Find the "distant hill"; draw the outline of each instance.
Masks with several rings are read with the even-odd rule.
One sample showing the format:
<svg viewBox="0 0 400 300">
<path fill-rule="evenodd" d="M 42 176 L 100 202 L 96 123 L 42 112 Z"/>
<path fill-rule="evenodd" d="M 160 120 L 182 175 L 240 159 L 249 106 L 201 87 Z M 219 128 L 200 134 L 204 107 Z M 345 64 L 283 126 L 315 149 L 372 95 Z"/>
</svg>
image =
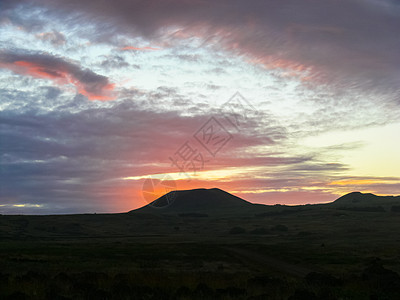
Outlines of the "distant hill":
<svg viewBox="0 0 400 300">
<path fill-rule="evenodd" d="M 282 210 L 295 212 L 303 208 L 311 209 L 311 207 L 320 207 L 318 204 L 305 207 L 301 205 L 295 206 L 288 206 L 282 205 L 276 206 L 272 205 L 254 204 L 231 194 L 218 188 L 200 189 L 174 191 L 166 194 L 147 205 L 141 208 L 134 210 L 128 213 L 157 213 L 157 211 L 162 213 L 183 214 L 188 214 L 194 216 L 199 216 L 219 214 L 223 213 L 232 214 L 268 214 L 275 213 Z M 336 209 L 358 211 L 369 211 L 373 212 L 386 211 L 400 211 L 400 196 L 379 196 L 369 193 L 353 192 L 342 196 L 333 202 L 321 205 Z"/>
<path fill-rule="evenodd" d="M 400 206 L 400 196 L 378 196 L 371 193 L 353 192 L 342 196 L 333 202 L 328 204 L 336 208 L 341 209 L 357 210 L 370 211 L 383 211 L 396 210 L 396 206 Z"/>
<path fill-rule="evenodd" d="M 224 211 L 229 212 L 237 211 L 243 209 L 255 207 L 260 205 L 251 203 L 218 188 L 214 188 L 210 189 L 199 189 L 175 191 L 170 192 L 157 199 L 151 203 L 137 210 L 131 212 L 147 212 L 149 211 L 154 212 L 154 208 L 162 208 L 162 213 L 188 213 L 201 212 L 205 213 L 224 212 Z"/>
<path fill-rule="evenodd" d="M 250 230 L 256 229 L 260 232 L 268 232 L 263 226 L 267 224 L 281 225 L 293 228 L 292 223 L 301 220 L 305 220 L 303 234 L 314 231 L 313 226 L 307 227 L 316 220 L 320 220 L 324 225 L 327 218 L 333 223 L 338 222 L 343 223 L 346 217 L 352 222 L 350 227 L 369 219 L 369 215 L 388 217 L 396 219 L 395 225 L 398 225 L 397 219 L 400 215 L 400 196 L 380 196 L 355 192 L 345 195 L 330 203 L 322 204 L 289 206 L 283 205 L 273 205 L 253 204 L 218 188 L 175 191 L 163 196 L 143 207 L 126 213 L 106 214 L 48 215 L 43 216 L 27 215 L 0 215 L 0 239 L 16 239 L 32 237 L 52 238 L 71 237 L 132 236 L 157 235 L 175 232 L 175 227 L 181 228 L 179 232 L 193 233 L 189 227 L 183 227 L 184 219 L 190 219 L 193 224 L 203 224 L 194 231 L 199 232 L 203 230 L 209 235 L 212 227 L 204 225 L 211 220 L 218 220 L 219 233 L 225 233 L 232 229 L 232 224 Z M 174 200 L 167 206 L 169 200 Z M 225 222 L 228 219 L 232 221 Z"/>
</svg>

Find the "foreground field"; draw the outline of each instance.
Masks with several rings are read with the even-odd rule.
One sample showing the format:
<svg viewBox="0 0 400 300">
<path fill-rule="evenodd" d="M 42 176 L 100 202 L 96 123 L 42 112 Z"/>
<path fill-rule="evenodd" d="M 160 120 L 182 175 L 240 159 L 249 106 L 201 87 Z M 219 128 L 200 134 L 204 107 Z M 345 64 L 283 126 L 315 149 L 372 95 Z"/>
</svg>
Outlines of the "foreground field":
<svg viewBox="0 0 400 300">
<path fill-rule="evenodd" d="M 1 299 L 400 299 L 400 234 L 398 228 L 400 221 L 400 213 L 388 210 L 378 211 L 355 210 L 331 205 L 314 205 L 294 207 L 275 206 L 246 212 L 214 215 L 201 213 L 163 213 L 158 210 L 154 214 L 140 212 L 104 215 L 38 216 L 0 216 L 0 289 Z"/>
</svg>

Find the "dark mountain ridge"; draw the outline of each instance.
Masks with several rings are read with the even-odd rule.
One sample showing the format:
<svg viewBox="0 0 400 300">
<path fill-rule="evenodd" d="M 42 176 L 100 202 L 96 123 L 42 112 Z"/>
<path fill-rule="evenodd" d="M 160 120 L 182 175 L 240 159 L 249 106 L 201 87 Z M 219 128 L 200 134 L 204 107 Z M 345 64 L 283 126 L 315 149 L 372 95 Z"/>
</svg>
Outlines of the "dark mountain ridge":
<svg viewBox="0 0 400 300">
<path fill-rule="evenodd" d="M 158 209 L 164 213 L 177 212 L 177 213 L 194 212 L 205 212 L 209 213 L 221 211 L 233 211 L 258 206 L 257 204 L 253 204 L 243 199 L 217 188 L 210 189 L 200 189 L 186 190 L 172 191 L 164 195 L 145 206 L 130 212 L 150 212 Z"/>
<path fill-rule="evenodd" d="M 328 204 L 335 208 L 360 209 L 368 210 L 385 211 L 393 210 L 393 207 L 400 206 L 400 196 L 380 196 L 370 193 L 352 192 L 342 196 L 333 202 Z"/>
<path fill-rule="evenodd" d="M 137 212 L 149 213 L 158 211 L 164 213 L 207 213 L 212 214 L 225 212 L 226 213 L 236 213 L 241 214 L 262 212 L 266 209 L 275 209 L 278 207 L 291 209 L 289 208 L 303 207 L 304 205 L 289 206 L 283 205 L 274 205 L 254 204 L 220 189 L 216 188 L 210 189 L 198 189 L 173 191 L 166 194 L 145 206 L 130 212 L 130 213 Z M 400 196 L 378 196 L 370 193 L 352 192 L 342 196 L 333 202 L 322 204 L 315 204 L 310 206 L 317 206 L 321 205 L 339 209 L 365 208 L 365 209 L 389 211 L 394 206 L 400 206 Z"/>
</svg>

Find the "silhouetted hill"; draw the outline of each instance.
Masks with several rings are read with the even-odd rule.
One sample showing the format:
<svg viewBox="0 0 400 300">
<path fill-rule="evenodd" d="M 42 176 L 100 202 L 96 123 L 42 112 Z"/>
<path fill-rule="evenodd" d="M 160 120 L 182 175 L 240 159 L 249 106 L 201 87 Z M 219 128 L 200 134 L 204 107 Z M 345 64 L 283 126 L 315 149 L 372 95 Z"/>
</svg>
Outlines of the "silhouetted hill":
<svg viewBox="0 0 400 300">
<path fill-rule="evenodd" d="M 170 192 L 157 199 L 151 203 L 141 208 L 128 212 L 131 213 L 156 213 L 189 214 L 195 216 L 201 216 L 225 213 L 227 214 L 244 215 L 251 214 L 258 215 L 266 215 L 286 213 L 295 213 L 304 209 L 312 209 L 321 206 L 317 204 L 305 206 L 301 205 L 294 206 L 253 204 L 218 188 L 210 189 L 199 189 L 175 191 Z M 323 206 L 341 210 L 366 211 L 376 212 L 383 211 L 400 211 L 400 196 L 378 196 L 370 193 L 352 192 L 341 197 L 330 203 L 323 204 Z"/>
<path fill-rule="evenodd" d="M 400 197 L 382 197 L 370 194 L 350 193 L 328 204 L 290 206 L 253 204 L 219 189 L 196 189 L 164 195 L 151 204 L 129 213 L 32 216 L 24 215 L 0 215 L 0 299 L 346 299 L 400 299 L 400 265 L 398 228 L 400 221 Z M 163 208 L 155 208 L 167 204 L 167 200 L 175 200 Z"/>
<path fill-rule="evenodd" d="M 151 210 L 153 212 L 155 208 L 162 208 L 162 212 L 184 213 L 201 212 L 205 213 L 224 212 L 222 211 L 230 212 L 257 206 L 257 204 L 253 204 L 218 188 L 214 188 L 210 189 L 199 189 L 175 191 L 170 192 L 157 199 L 151 203 L 139 209 L 133 211 L 147 212 Z"/>
<path fill-rule="evenodd" d="M 184 214 L 197 214 L 197 216 L 202 216 L 210 214 L 219 214 L 223 213 L 239 215 L 253 214 L 257 215 L 267 215 L 285 212 L 288 213 L 294 213 L 304 208 L 310 209 L 319 207 L 319 205 L 310 205 L 306 207 L 303 205 L 292 206 L 280 205 L 274 205 L 254 204 L 236 196 L 217 188 L 211 189 L 198 189 L 177 191 L 173 191 L 168 193 L 145 206 L 135 210 L 130 211 L 129 213 L 155 213 L 159 212 L 163 213 Z M 359 211 L 400 211 L 400 196 L 379 196 L 369 193 L 352 192 L 341 197 L 330 203 L 322 204 L 335 209 L 341 209 Z"/>
<path fill-rule="evenodd" d="M 330 205 L 336 208 L 349 209 L 353 210 L 376 211 L 387 211 L 391 210 L 393 206 L 400 206 L 400 196 L 378 196 L 371 193 L 352 192 L 341 197 L 328 205 Z"/>
</svg>

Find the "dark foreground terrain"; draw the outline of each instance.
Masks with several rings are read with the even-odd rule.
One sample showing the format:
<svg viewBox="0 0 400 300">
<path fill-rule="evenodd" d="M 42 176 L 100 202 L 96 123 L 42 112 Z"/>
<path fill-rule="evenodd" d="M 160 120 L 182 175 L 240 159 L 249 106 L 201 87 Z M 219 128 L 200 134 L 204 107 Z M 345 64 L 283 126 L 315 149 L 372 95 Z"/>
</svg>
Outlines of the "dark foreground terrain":
<svg viewBox="0 0 400 300">
<path fill-rule="evenodd" d="M 400 197 L 377 197 L 370 194 L 351 193 L 330 204 L 297 206 L 293 207 L 252 205 L 220 190 L 195 190 L 178 195 L 175 202 L 165 209 L 148 207 L 124 214 L 72 215 L 54 216 L 0 216 L 0 299 L 308 299 L 400 299 Z"/>
</svg>

